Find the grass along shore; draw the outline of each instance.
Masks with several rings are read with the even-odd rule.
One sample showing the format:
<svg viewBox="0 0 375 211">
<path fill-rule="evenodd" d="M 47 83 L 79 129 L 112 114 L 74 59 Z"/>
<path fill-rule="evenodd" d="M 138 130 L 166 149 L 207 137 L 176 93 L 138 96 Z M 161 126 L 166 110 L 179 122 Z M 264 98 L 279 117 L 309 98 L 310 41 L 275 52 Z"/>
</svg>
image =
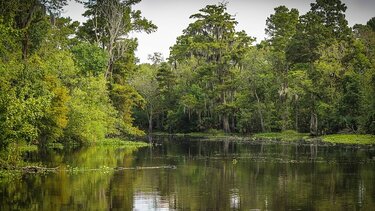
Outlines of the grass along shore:
<svg viewBox="0 0 375 211">
<path fill-rule="evenodd" d="M 275 140 L 288 141 L 292 141 L 305 140 L 309 139 L 309 134 L 307 133 L 299 133 L 295 131 L 291 130 L 287 130 L 287 131 L 280 132 L 264 133 L 258 133 L 253 135 L 254 138 L 257 139 L 268 139 Z"/>
<path fill-rule="evenodd" d="M 153 133 L 153 135 L 171 135 L 179 137 L 185 137 L 202 138 L 216 140 L 214 139 L 228 138 L 236 140 L 271 140 L 290 141 L 294 141 L 305 140 L 303 141 L 319 140 L 324 143 L 340 144 L 344 144 L 365 145 L 375 144 L 375 135 L 367 134 L 334 134 L 312 137 L 307 133 L 299 133 L 295 131 L 291 130 L 280 132 L 258 133 L 249 136 L 244 134 L 234 133 L 226 134 L 220 131 L 218 132 L 204 132 L 182 133 L 170 134 L 161 132 Z"/>
<path fill-rule="evenodd" d="M 334 134 L 330 135 L 325 135 L 321 137 L 322 141 L 325 142 L 331 143 L 350 144 L 375 144 L 375 135 L 365 134 Z"/>
</svg>

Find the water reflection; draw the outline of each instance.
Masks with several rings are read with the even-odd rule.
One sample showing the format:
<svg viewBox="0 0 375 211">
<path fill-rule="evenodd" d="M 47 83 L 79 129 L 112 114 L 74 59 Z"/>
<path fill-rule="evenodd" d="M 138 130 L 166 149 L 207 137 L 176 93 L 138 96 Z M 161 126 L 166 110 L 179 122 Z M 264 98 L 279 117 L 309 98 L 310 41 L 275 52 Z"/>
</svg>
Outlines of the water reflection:
<svg viewBox="0 0 375 211">
<path fill-rule="evenodd" d="M 153 138 L 153 146 L 135 151 L 131 149 L 101 148 L 87 148 L 72 152 L 56 151 L 44 152 L 43 157 L 47 166 L 60 166 L 67 171 L 42 175 L 24 175 L 21 180 L 0 184 L 1 205 L 0 210 L 151 210 L 156 209 L 161 210 L 328 210 L 371 210 L 375 205 L 375 179 L 374 162 L 375 150 L 371 147 L 357 147 L 322 145 L 318 143 L 234 142 L 229 140 L 219 141 L 189 140 L 182 138 L 169 137 L 165 138 Z M 164 166 L 167 165 L 176 165 L 178 169 L 125 170 L 121 171 L 107 170 L 116 167 L 153 166 Z M 36 161 L 42 159 L 37 155 L 29 158 Z M 79 169 L 98 169 L 94 171 L 79 171 Z"/>
</svg>

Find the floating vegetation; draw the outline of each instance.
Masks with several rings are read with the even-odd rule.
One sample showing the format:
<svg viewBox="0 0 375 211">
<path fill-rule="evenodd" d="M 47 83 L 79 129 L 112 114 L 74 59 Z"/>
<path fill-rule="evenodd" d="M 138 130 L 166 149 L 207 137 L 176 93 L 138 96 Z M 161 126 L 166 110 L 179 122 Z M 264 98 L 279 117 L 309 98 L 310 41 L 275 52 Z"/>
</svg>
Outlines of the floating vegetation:
<svg viewBox="0 0 375 211">
<path fill-rule="evenodd" d="M 144 142 L 128 141 L 122 139 L 116 138 L 108 138 L 110 139 L 106 139 L 97 141 L 90 142 L 89 145 L 102 146 L 121 146 L 132 147 L 136 147 L 136 148 L 149 146 L 149 144 Z"/>
<path fill-rule="evenodd" d="M 162 169 L 177 169 L 177 167 L 173 165 L 163 166 L 146 166 L 126 167 L 115 167 L 101 166 L 97 168 L 93 168 L 77 167 L 72 167 L 68 165 L 67 164 L 66 169 L 63 169 L 53 168 L 57 171 L 67 171 L 71 173 L 76 174 L 80 172 L 88 172 L 92 171 L 104 173 L 110 173 L 114 171 L 134 170 L 143 170 Z"/>
<path fill-rule="evenodd" d="M 330 135 L 326 135 L 321 137 L 324 143 L 325 142 L 331 143 L 350 144 L 375 144 L 375 135 L 361 134 L 334 134 Z"/>
<path fill-rule="evenodd" d="M 254 134 L 255 139 L 268 139 L 286 141 L 292 141 L 305 140 L 309 137 L 307 133 L 299 133 L 295 131 L 291 130 L 287 130 L 287 131 L 280 132 L 266 133 L 262 133 Z"/>
</svg>

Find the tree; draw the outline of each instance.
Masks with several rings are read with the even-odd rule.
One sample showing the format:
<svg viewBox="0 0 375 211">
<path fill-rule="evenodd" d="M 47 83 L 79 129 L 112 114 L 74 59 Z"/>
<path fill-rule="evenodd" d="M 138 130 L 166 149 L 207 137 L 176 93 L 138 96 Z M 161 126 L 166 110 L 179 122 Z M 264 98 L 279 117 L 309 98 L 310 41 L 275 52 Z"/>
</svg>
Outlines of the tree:
<svg viewBox="0 0 375 211">
<path fill-rule="evenodd" d="M 7 20 L 6 24 L 10 25 L 20 33 L 19 42 L 22 47 L 22 58 L 25 60 L 39 45 L 44 38 L 44 36 L 48 27 L 46 22 L 47 14 L 51 17 L 51 22 L 63 7 L 67 4 L 67 0 L 11 0 L 9 1 L 5 0 L 1 0 L 0 3 L 1 7 L 0 12 L 0 16 L 3 20 Z"/>
<path fill-rule="evenodd" d="M 231 132 L 229 121 L 231 115 L 233 118 L 233 112 L 231 104 L 234 100 L 233 79 L 233 68 L 238 65 L 242 55 L 242 51 L 248 47 L 253 40 L 243 32 L 235 32 L 235 26 L 237 23 L 231 15 L 226 12 L 226 4 L 221 4 L 217 5 L 208 5 L 204 8 L 200 10 L 200 12 L 189 17 L 196 20 L 192 23 L 184 30 L 183 35 L 177 38 L 177 42 L 171 49 L 171 58 L 175 63 L 193 57 L 197 59 L 200 66 L 196 71 L 199 81 L 199 85 L 203 90 L 207 90 L 206 94 L 208 102 L 206 104 L 209 110 L 207 113 L 212 113 L 214 108 L 219 115 L 217 118 L 221 121 L 221 127 L 226 132 Z"/>
<path fill-rule="evenodd" d="M 339 0 L 316 0 L 316 2 L 311 4 L 311 12 L 321 17 L 325 28 L 327 33 L 325 37 L 326 44 L 332 40 L 330 39 L 347 40 L 350 38 L 351 32 L 348 26 L 348 22 L 345 18 L 345 11 L 347 10 L 347 6 Z"/>
<path fill-rule="evenodd" d="M 75 62 L 79 68 L 82 72 L 83 75 L 88 76 L 96 76 L 103 75 L 107 66 L 108 56 L 106 52 L 102 49 L 95 45 L 87 43 L 79 43 L 79 44 L 72 47 L 71 50 L 74 56 Z"/>
<path fill-rule="evenodd" d="M 78 82 L 79 86 L 74 87 L 71 92 L 71 100 L 68 102 L 69 110 L 68 116 L 69 120 L 65 133 L 65 139 L 75 142 L 82 143 L 87 143 L 93 141 L 100 141 L 109 136 L 118 134 L 118 124 L 120 124 L 117 118 L 117 112 L 110 102 L 109 95 L 104 77 L 97 77 L 89 76 L 80 78 Z"/>
<path fill-rule="evenodd" d="M 290 40 L 296 32 L 296 26 L 298 22 L 299 14 L 298 10 L 294 8 L 290 10 L 284 6 L 280 6 L 275 8 L 275 14 L 273 14 L 267 18 L 265 33 L 269 36 L 268 40 L 275 51 L 280 52 L 285 52 L 286 48 L 288 45 Z"/>
<path fill-rule="evenodd" d="M 287 47 L 286 53 L 286 57 L 288 61 L 292 64 L 303 63 L 312 63 L 317 60 L 320 56 L 318 52 L 318 47 L 323 44 L 325 38 L 326 30 L 322 23 L 322 17 L 310 11 L 306 14 L 301 16 L 297 25 L 297 32 L 292 38 Z"/>
<path fill-rule="evenodd" d="M 145 109 L 146 107 L 148 122 L 148 131 L 150 135 L 152 133 L 153 125 L 153 120 L 155 116 L 160 110 L 160 93 L 159 86 L 158 82 L 156 78 L 157 71 L 156 67 L 148 64 L 142 64 L 138 73 L 140 74 L 135 75 L 131 80 L 131 85 L 135 87 L 136 89 L 144 99 L 146 102 Z"/>
<path fill-rule="evenodd" d="M 319 66 L 319 60 L 327 49 L 335 49 L 336 47 L 345 46 L 346 42 L 350 41 L 351 35 L 344 13 L 347 8 L 340 0 L 329 1 L 327 0 L 317 0 L 316 3 L 311 3 L 311 10 L 306 14 L 300 17 L 297 27 L 297 32 L 293 37 L 287 49 L 286 55 L 288 60 L 294 65 L 301 63 L 307 64 L 307 72 L 312 82 L 314 89 L 310 90 L 310 132 L 313 136 L 318 134 L 318 114 L 325 106 L 321 105 L 328 105 L 324 100 L 331 99 L 321 96 L 327 93 L 323 91 L 325 87 L 322 79 L 325 75 L 324 70 L 325 65 Z M 323 67 L 323 70 L 318 69 Z"/>
<path fill-rule="evenodd" d="M 137 69 L 136 64 L 137 59 L 134 54 L 138 44 L 136 39 L 129 38 L 129 33 L 144 31 L 149 34 L 158 28 L 152 22 L 142 17 L 140 10 L 134 10 L 131 8 L 141 0 L 96 0 L 94 1 L 84 1 L 84 4 L 87 9 L 83 15 L 89 19 L 79 29 L 77 33 L 79 39 L 87 41 L 100 47 L 106 51 L 108 56 L 106 68 L 104 72 L 104 76 L 109 83 L 108 85 L 112 102 L 122 120 L 120 129 L 124 134 L 143 135 L 142 131 L 132 125 L 133 121 L 132 113 L 135 106 L 141 106 L 144 100 L 128 82 Z"/>
<path fill-rule="evenodd" d="M 272 70 L 270 59 L 271 55 L 269 48 L 261 48 L 251 47 L 246 53 L 241 63 L 242 65 L 242 70 L 237 77 L 236 83 L 239 87 L 235 96 L 235 103 L 239 110 L 237 120 L 238 118 L 238 127 L 241 132 L 263 132 L 277 129 L 279 128 L 278 121 L 273 121 L 276 119 L 275 112 L 275 104 L 274 100 L 279 85 L 275 83 L 276 79 L 276 75 Z"/>
<path fill-rule="evenodd" d="M 269 36 L 268 41 L 270 42 L 270 46 L 272 46 L 274 70 L 279 77 L 278 81 L 280 81 L 279 96 L 281 102 L 280 111 L 282 118 L 282 130 L 288 129 L 290 120 L 290 116 L 289 112 L 290 108 L 288 101 L 290 97 L 288 91 L 289 90 L 288 83 L 288 72 L 290 68 L 290 62 L 286 60 L 286 49 L 290 42 L 291 38 L 295 35 L 296 31 L 296 26 L 298 22 L 299 13 L 298 10 L 294 9 L 289 10 L 286 6 L 280 6 L 275 9 L 275 14 L 273 14 L 268 18 L 266 23 L 267 27 L 265 31 L 268 36 Z"/>
<path fill-rule="evenodd" d="M 375 31 L 375 17 L 371 18 L 367 23 L 367 27 L 368 26 L 373 30 L 371 31 Z"/>
<path fill-rule="evenodd" d="M 41 76 L 34 68 L 40 68 L 40 66 L 28 67 L 13 60 L 7 64 L 0 67 L 1 74 L 0 97 L 0 116 L 1 120 L 0 127 L 1 136 L 0 140 L 0 144 L 3 149 L 6 149 L 7 145 L 12 142 L 16 143 L 21 141 L 29 143 L 38 143 L 40 125 L 38 124 L 46 115 L 48 108 L 50 108 L 51 104 L 52 93 L 48 90 Z"/>
<path fill-rule="evenodd" d="M 101 46 L 107 51 L 109 57 L 107 67 L 105 74 L 106 78 L 112 77 L 112 73 L 114 64 L 118 59 L 122 57 L 123 53 L 127 51 L 129 47 L 128 36 L 131 31 L 145 31 L 146 33 L 150 33 L 156 30 L 157 28 L 154 24 L 141 16 L 141 12 L 138 10 L 132 10 L 132 6 L 140 2 L 140 0 L 97 0 L 93 1 L 89 1 L 85 3 L 87 10 L 83 15 L 89 19 L 80 28 L 79 36 L 89 41 L 94 42 Z"/>
<path fill-rule="evenodd" d="M 374 69 L 375 65 L 375 34 L 374 25 L 375 18 L 371 18 L 366 25 L 357 24 L 353 27 L 356 40 L 354 47 L 347 59 L 348 66 L 353 66 L 353 70 L 360 75 L 358 77 L 360 81 L 360 90 L 362 99 L 361 106 L 362 114 L 359 120 L 360 122 L 360 131 L 363 132 L 375 134 L 375 101 L 374 97 L 375 91 L 375 73 Z"/>
<path fill-rule="evenodd" d="M 176 92 L 174 89 L 176 88 L 176 78 L 175 74 L 172 70 L 172 68 L 168 63 L 164 62 L 163 62 L 158 65 L 154 64 L 154 66 L 156 65 L 157 70 L 156 79 L 158 83 L 158 87 L 160 94 L 160 98 L 159 98 L 161 105 L 160 110 L 161 108 L 160 118 L 159 116 L 160 122 L 158 127 L 163 128 L 165 123 L 164 121 L 166 116 L 167 116 L 168 111 L 173 110 L 173 107 L 175 107 L 177 103 L 177 99 Z"/>
</svg>

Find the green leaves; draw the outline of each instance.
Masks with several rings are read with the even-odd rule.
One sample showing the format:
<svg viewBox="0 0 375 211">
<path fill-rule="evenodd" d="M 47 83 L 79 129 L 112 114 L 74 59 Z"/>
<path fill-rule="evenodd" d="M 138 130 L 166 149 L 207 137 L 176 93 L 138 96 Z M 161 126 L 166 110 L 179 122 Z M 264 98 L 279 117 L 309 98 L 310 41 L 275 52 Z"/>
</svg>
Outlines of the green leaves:
<svg viewBox="0 0 375 211">
<path fill-rule="evenodd" d="M 269 40 L 276 51 L 285 51 L 285 49 L 289 43 L 289 41 L 296 32 L 296 26 L 298 22 L 299 14 L 298 10 L 294 9 L 289 10 L 286 6 L 280 6 L 274 9 L 276 14 L 272 14 L 267 20 L 266 23 L 267 27 L 265 30 L 266 34 L 269 36 Z"/>
<path fill-rule="evenodd" d="M 46 83 L 43 79 L 43 75 L 37 72 L 42 71 L 39 66 L 30 66 L 30 67 L 14 63 L 10 63 L 10 65 L 5 65 L 0 68 L 2 85 L 0 87 L 0 115 L 1 121 L 0 125 L 1 137 L 1 144 L 4 148 L 8 143 L 18 141 L 37 142 L 37 139 L 40 133 L 40 129 L 38 123 L 42 118 L 46 116 L 46 111 L 51 104 L 52 94 L 47 89 Z"/>
<path fill-rule="evenodd" d="M 326 42 L 329 42 L 333 38 L 340 40 L 347 40 L 350 35 L 350 29 L 348 26 L 348 22 L 345 18 L 345 12 L 348 7 L 339 0 L 316 0 L 316 3 L 311 3 L 311 12 L 321 17 L 325 28 L 326 28 Z"/>
<path fill-rule="evenodd" d="M 189 108 L 188 116 L 190 120 L 192 110 L 195 110 L 200 119 L 202 113 L 206 115 L 210 113 L 214 113 L 216 117 L 207 117 L 214 121 L 218 119 L 223 123 L 217 122 L 217 125 L 222 124 L 226 132 L 230 132 L 228 115 L 233 116 L 233 109 L 228 113 L 226 108 L 233 103 L 234 97 L 234 78 L 236 71 L 232 70 L 238 67 L 245 52 L 254 40 L 248 36 L 244 31 L 238 32 L 235 31 L 236 22 L 233 16 L 226 12 L 226 4 L 219 4 L 217 5 L 208 5 L 197 13 L 189 17 L 196 20 L 183 31 L 183 35 L 177 38 L 177 42 L 171 49 L 171 58 L 177 62 L 183 63 L 189 61 L 198 63 L 194 75 L 196 81 L 194 84 L 198 86 L 202 92 L 201 96 L 205 96 L 199 103 L 195 103 L 195 96 L 188 92 L 188 88 L 180 102 L 184 108 Z M 221 108 L 219 113 L 217 108 Z M 200 105 L 205 104 L 205 106 Z"/>
<path fill-rule="evenodd" d="M 69 120 L 66 130 L 66 137 L 78 141 L 89 142 L 104 139 L 107 134 L 116 134 L 116 129 L 115 127 L 117 122 L 116 117 L 117 113 L 110 103 L 105 79 L 102 77 L 94 77 L 80 78 L 80 87 L 74 88 L 71 94 L 71 99 L 68 104 L 69 106 L 69 112 L 68 116 Z"/>
<path fill-rule="evenodd" d="M 108 54 L 102 49 L 95 45 L 87 43 L 81 43 L 79 44 L 74 46 L 71 50 L 74 56 L 74 59 L 76 64 L 79 68 L 84 76 L 97 76 L 104 75 L 108 62 Z"/>
</svg>

